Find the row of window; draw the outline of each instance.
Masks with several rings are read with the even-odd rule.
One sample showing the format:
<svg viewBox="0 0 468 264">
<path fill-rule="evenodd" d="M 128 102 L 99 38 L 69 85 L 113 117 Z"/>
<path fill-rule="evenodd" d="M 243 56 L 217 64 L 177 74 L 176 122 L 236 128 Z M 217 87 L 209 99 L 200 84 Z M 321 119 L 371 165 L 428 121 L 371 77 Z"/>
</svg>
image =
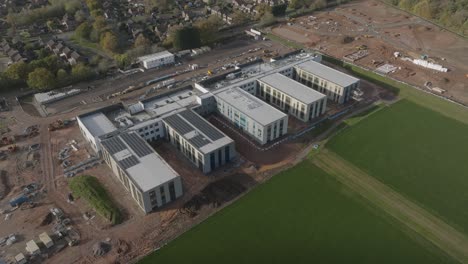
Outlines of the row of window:
<svg viewBox="0 0 468 264">
<path fill-rule="evenodd" d="M 156 124 L 152 124 L 146 127 L 138 129 L 138 132 L 142 133 L 143 132 L 153 128 L 154 127 L 158 127 L 158 123 L 154 123 Z M 159 128 L 156 130 L 159 131 Z"/>
<path fill-rule="evenodd" d="M 127 175 L 126 174 L 120 167 L 116 165 L 118 172 L 118 174 L 116 175 L 123 184 L 127 190 L 131 193 L 132 197 L 136 200 L 141 207 L 144 208 L 143 200 L 141 192 L 135 188 L 134 184 L 129 180 Z M 107 164 L 112 168 L 110 156 L 110 154 L 104 149 L 103 148 L 102 153 Z"/>
</svg>

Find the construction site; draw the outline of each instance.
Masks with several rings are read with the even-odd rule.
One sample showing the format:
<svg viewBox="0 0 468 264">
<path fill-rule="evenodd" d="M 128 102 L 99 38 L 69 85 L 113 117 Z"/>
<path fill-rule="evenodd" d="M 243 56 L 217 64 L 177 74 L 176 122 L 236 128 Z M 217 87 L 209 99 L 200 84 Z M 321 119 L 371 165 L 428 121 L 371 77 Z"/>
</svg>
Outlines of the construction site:
<svg viewBox="0 0 468 264">
<path fill-rule="evenodd" d="M 466 39 L 417 17 L 413 16 L 377 1 L 367 0 L 356 1 L 309 15 L 292 19 L 288 22 L 272 28 L 270 32 L 284 39 L 300 43 L 307 47 L 347 62 L 368 68 L 376 72 L 424 89 L 430 92 L 446 97 L 464 104 L 468 104 L 468 64 L 468 43 Z"/>
<path fill-rule="evenodd" d="M 167 140 L 149 141 L 151 148 L 179 174 L 183 183 L 183 196 L 147 214 L 141 210 L 103 159 L 99 156 L 85 137 L 76 117 L 103 107 L 124 103 L 126 108 L 144 102 L 154 107 L 153 112 L 161 111 L 168 99 L 183 101 L 186 95 L 193 99 L 198 96 L 193 88 L 186 88 L 190 84 L 226 78 L 236 65 L 269 62 L 272 57 L 280 58 L 285 54 L 290 54 L 292 50 L 277 43 L 266 41 L 256 42 L 249 40 L 242 43 L 224 58 L 218 56 L 227 50 L 223 46 L 208 54 L 185 61 L 183 65 L 161 70 L 158 74 L 164 76 L 178 67 L 194 69 L 168 79 L 155 81 L 154 72 L 132 75 L 85 85 L 94 87 L 41 106 L 35 105 L 31 98 L 23 100 L 5 99 L 6 110 L 0 113 L 1 136 L 0 149 L 0 207 L 2 215 L 0 230 L 1 258 L 10 263 L 81 263 L 130 263 L 162 246 L 193 226 L 199 223 L 224 206 L 234 201 L 254 186 L 294 163 L 298 153 L 313 142 L 318 142 L 337 126 L 340 120 L 357 111 L 365 109 L 377 101 L 389 102 L 395 99 L 387 90 L 361 79 L 360 89 L 364 95 L 359 101 L 350 101 L 342 105 L 328 103 L 326 114 L 308 123 L 303 122 L 292 116 L 288 116 L 288 134 L 262 145 L 254 141 L 238 127 L 215 114 L 206 117 L 206 125 L 211 126 L 235 141 L 236 156 L 229 162 L 206 175 L 195 167 L 192 161 Z M 91 175 L 97 178 L 122 214 L 122 223 L 113 225 L 96 211 L 84 198 L 74 196 L 69 186 L 70 180 L 79 175 Z M 188 65 L 205 65 L 199 68 Z M 163 82 L 174 78 L 170 83 Z"/>
</svg>

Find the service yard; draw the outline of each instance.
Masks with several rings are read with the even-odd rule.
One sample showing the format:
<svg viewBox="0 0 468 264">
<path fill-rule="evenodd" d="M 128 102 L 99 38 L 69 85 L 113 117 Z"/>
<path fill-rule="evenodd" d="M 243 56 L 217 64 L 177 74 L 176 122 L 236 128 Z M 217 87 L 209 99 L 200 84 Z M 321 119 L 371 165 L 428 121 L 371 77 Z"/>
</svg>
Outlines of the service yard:
<svg viewBox="0 0 468 264">
<path fill-rule="evenodd" d="M 287 23 L 275 27 L 270 31 L 279 37 L 293 41 L 340 59 L 347 55 L 355 53 L 353 59 L 355 64 L 374 70 L 381 66 L 388 64 L 395 67 L 388 75 L 397 79 L 429 90 L 468 104 L 468 40 L 418 18 L 374 0 L 363 0 L 345 4 L 338 7 L 314 13 L 309 16 L 305 16 L 293 19 Z M 449 72 L 441 72 L 423 67 L 401 58 L 419 59 L 424 55 L 428 56 L 427 61 L 447 67 Z M 400 53 L 398 58 L 394 56 L 395 51 Z M 434 88 L 440 88 L 447 91 L 442 91 Z"/>
</svg>

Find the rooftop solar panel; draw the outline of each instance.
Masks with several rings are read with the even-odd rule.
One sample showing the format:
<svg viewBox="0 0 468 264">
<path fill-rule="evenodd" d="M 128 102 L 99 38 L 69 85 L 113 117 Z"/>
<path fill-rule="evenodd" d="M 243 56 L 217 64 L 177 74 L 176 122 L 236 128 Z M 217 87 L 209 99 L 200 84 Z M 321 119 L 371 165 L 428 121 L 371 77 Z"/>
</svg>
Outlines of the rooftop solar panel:
<svg viewBox="0 0 468 264">
<path fill-rule="evenodd" d="M 163 119 L 166 122 L 179 133 L 182 135 L 183 135 L 194 130 L 187 122 L 182 119 L 177 115 L 173 115 Z"/>
<path fill-rule="evenodd" d="M 190 110 L 187 110 L 180 112 L 181 117 L 182 116 L 194 126 L 213 141 L 219 140 L 220 139 L 224 137 L 224 135 L 216 129 L 204 119 Z"/>
<path fill-rule="evenodd" d="M 128 145 L 140 158 L 150 154 L 153 153 L 153 149 L 150 148 L 143 139 L 136 134 L 134 133 L 130 133 L 126 134 L 122 134 L 121 137 Z"/>
<path fill-rule="evenodd" d="M 195 147 L 200 148 L 210 143 L 210 141 L 200 134 L 196 136 L 190 139 L 189 138 L 189 142 L 193 144 Z"/>
<path fill-rule="evenodd" d="M 108 152 L 112 155 L 125 149 L 126 149 L 126 147 L 125 145 L 119 137 L 112 137 L 101 142 L 102 145 L 106 148 Z"/>
<path fill-rule="evenodd" d="M 138 164 L 139 164 L 139 160 L 134 156 L 132 155 L 120 161 L 119 162 L 119 163 L 123 170 L 124 168 L 125 170 Z"/>
</svg>

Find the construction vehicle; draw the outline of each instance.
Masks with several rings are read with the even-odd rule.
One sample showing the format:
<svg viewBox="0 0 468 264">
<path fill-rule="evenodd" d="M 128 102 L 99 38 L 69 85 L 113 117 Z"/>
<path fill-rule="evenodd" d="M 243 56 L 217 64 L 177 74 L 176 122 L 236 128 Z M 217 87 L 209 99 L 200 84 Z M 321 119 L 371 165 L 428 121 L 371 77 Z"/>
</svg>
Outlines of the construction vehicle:
<svg viewBox="0 0 468 264">
<path fill-rule="evenodd" d="M 16 152 L 18 148 L 17 145 L 11 145 L 8 147 L 8 151 L 11 153 Z"/>
<path fill-rule="evenodd" d="M 48 129 L 49 131 L 53 131 L 65 128 L 66 127 L 71 124 L 69 120 L 63 120 L 59 119 L 49 124 Z"/>
<path fill-rule="evenodd" d="M 365 45 L 361 45 L 354 47 L 359 50 L 366 50 L 368 47 Z"/>
<path fill-rule="evenodd" d="M 3 137 L 1 141 L 1 145 L 4 146 L 6 146 L 14 143 L 14 139 L 10 137 Z"/>
<path fill-rule="evenodd" d="M 210 70 L 208 70 L 207 73 L 208 75 L 212 75 L 214 73 Z"/>
<path fill-rule="evenodd" d="M 367 35 L 367 34 L 363 36 L 366 38 L 373 38 L 373 36 L 371 35 Z"/>
</svg>

